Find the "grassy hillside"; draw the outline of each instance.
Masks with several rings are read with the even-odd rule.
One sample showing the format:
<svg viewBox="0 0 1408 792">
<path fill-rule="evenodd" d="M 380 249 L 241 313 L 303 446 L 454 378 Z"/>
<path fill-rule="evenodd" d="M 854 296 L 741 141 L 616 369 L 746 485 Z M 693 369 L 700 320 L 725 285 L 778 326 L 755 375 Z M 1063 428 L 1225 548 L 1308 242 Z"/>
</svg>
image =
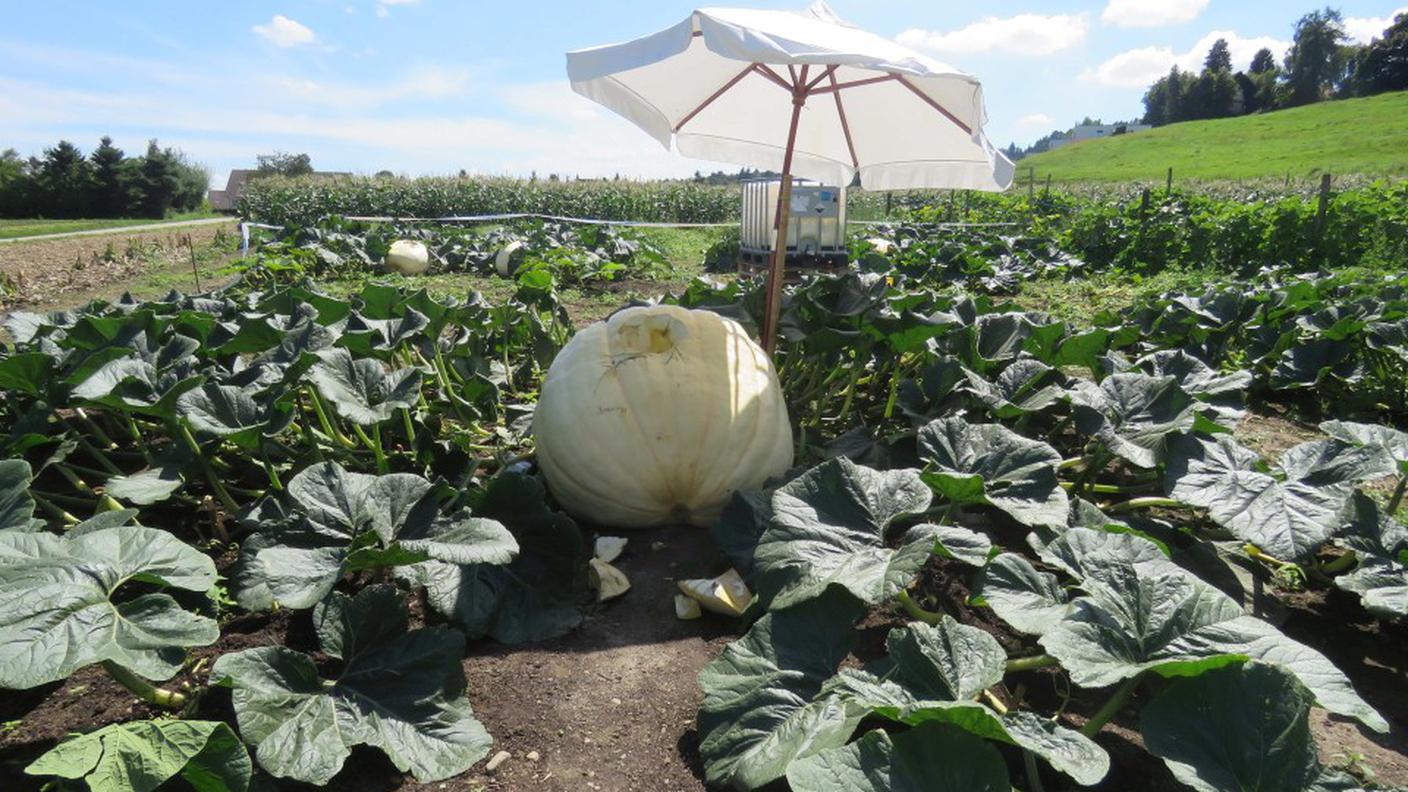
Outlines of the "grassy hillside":
<svg viewBox="0 0 1408 792">
<path fill-rule="evenodd" d="M 1291 176 L 1299 179 L 1321 172 L 1408 177 L 1408 91 L 1367 98 L 1325 102 L 1301 108 L 1229 119 L 1180 123 L 1130 135 L 1081 142 L 1027 158 L 1017 164 L 1023 179 L 1028 167 L 1034 166 L 1039 180 L 1050 174 L 1055 181 L 1160 181 L 1171 165 L 1177 178 L 1232 179 Z"/>
</svg>

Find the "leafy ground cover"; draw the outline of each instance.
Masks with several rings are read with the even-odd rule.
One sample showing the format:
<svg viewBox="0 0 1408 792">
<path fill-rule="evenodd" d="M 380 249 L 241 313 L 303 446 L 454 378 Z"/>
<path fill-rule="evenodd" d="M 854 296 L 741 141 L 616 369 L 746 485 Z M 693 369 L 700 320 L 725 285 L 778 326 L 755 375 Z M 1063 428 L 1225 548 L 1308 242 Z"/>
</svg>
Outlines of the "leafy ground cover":
<svg viewBox="0 0 1408 792">
<path fill-rule="evenodd" d="M 140 763 L 153 782 L 179 775 L 211 789 L 304 783 L 386 791 L 453 778 L 508 788 L 789 787 L 795 789 L 1364 789 L 1408 783 L 1402 680 L 1408 533 L 1398 521 L 1408 465 L 1401 425 L 1406 279 L 1277 271 L 1246 281 L 1186 289 L 1172 269 L 1127 295 L 1139 308 L 1060 318 L 1032 309 L 1031 283 L 1092 283 L 1087 266 L 1047 244 L 1000 234 L 927 239 L 916 226 L 880 232 L 895 249 L 857 241 L 858 269 L 796 284 L 785 302 L 778 367 L 796 429 L 798 467 L 762 491 L 740 493 L 711 532 L 668 528 L 635 534 L 624 565 L 638 588 L 616 605 L 593 604 L 586 563 L 595 526 L 565 517 L 534 474 L 527 431 L 540 374 L 573 330 L 564 281 L 605 310 L 631 298 L 613 285 L 651 282 L 668 238 L 570 238 L 548 227 L 425 235 L 455 284 L 492 285 L 491 296 L 437 294 L 404 280 L 368 281 L 382 233 L 329 224 L 268 245 L 233 285 L 212 293 L 97 302 L 78 310 L 10 314 L 0 369 L 5 459 L 0 465 L 0 719 L 0 767 L 21 789 L 60 776 L 94 785 Z M 668 605 L 674 578 L 716 573 L 734 565 L 759 595 L 744 621 L 676 622 Z M 756 325 L 762 304 L 757 281 L 693 279 L 666 298 Z M 504 278 L 490 259 L 521 238 L 528 250 Z M 1310 428 L 1275 434 L 1255 429 L 1277 411 Z M 502 745 L 514 758 L 492 776 L 481 768 Z M 327 292 L 305 278 L 335 278 Z"/>
</svg>

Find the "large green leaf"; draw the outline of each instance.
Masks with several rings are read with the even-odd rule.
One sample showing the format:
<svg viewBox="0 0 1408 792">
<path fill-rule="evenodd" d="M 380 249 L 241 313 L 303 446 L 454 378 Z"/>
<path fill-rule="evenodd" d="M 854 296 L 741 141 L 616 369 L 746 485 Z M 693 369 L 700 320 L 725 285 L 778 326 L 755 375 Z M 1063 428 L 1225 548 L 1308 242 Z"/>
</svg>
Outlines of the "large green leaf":
<svg viewBox="0 0 1408 792">
<path fill-rule="evenodd" d="M 880 730 L 871 731 L 854 743 L 798 759 L 787 771 L 788 782 L 796 792 L 972 792 L 1011 792 L 1005 763 L 995 748 L 980 738 L 948 725 L 935 723 L 921 726 L 893 737 Z"/>
<path fill-rule="evenodd" d="M 269 523 L 245 540 L 235 578 L 238 600 L 247 609 L 266 609 L 276 602 L 288 607 L 310 607 L 327 594 L 346 570 L 405 565 L 434 560 L 457 564 L 505 564 L 512 560 L 519 549 L 516 540 L 501 523 L 463 511 L 441 516 L 429 482 L 413 474 L 374 475 L 351 472 L 331 461 L 308 466 L 287 483 L 290 519 Z"/>
<path fill-rule="evenodd" d="M 423 784 L 460 774 L 487 754 L 492 740 L 474 716 L 467 698 L 461 661 L 465 638 L 456 631 L 438 627 L 406 631 L 408 616 L 403 602 L 391 586 L 371 586 L 351 599 L 336 591 L 313 612 L 325 652 L 342 655 L 346 665 L 334 681 L 321 678 L 311 657 L 284 647 L 262 647 L 220 656 L 211 672 L 212 683 L 230 686 L 241 737 L 254 746 L 259 765 L 272 775 L 325 786 L 341 768 L 354 745 L 366 744 L 381 749 L 401 771 L 409 771 Z"/>
<path fill-rule="evenodd" d="M 216 571 L 210 558 L 164 531 L 138 526 L 109 527 L 98 523 L 75 528 L 66 536 L 12 531 L 0 532 L 0 687 L 24 689 L 64 678 L 83 666 L 109 660 L 149 679 L 164 680 L 177 673 L 188 647 L 210 645 L 220 636 L 215 621 L 186 611 L 166 592 L 114 598 L 114 594 L 129 581 L 161 584 L 204 593 L 216 582 Z"/>
<path fill-rule="evenodd" d="M 1084 434 L 1097 437 L 1109 451 L 1138 466 L 1151 468 L 1163 461 L 1166 439 L 1169 435 L 1190 430 L 1194 424 L 1198 402 L 1186 393 L 1173 376 L 1153 377 L 1137 372 L 1110 375 L 1097 386 L 1081 381 L 1072 393 L 1076 428 Z"/>
<path fill-rule="evenodd" d="M 1328 711 L 1356 718 L 1380 732 L 1388 729 L 1382 717 L 1356 694 L 1348 679 L 1322 654 L 1281 634 L 1274 626 L 1245 614 L 1229 596 L 1168 560 L 1154 543 L 1134 535 L 1073 528 L 1043 548 L 1043 560 L 1072 574 L 1082 591 L 1058 611 L 1059 602 L 1037 598 L 1050 589 L 1044 583 L 1035 593 L 1029 583 L 1043 579 L 1026 560 L 1014 555 L 998 557 L 990 566 L 1021 570 L 1019 574 L 988 575 L 982 585 L 983 596 L 996 613 L 1015 627 L 1038 634 L 1041 645 L 1067 669 L 1076 685 L 1102 688 L 1150 669 L 1166 676 L 1188 676 L 1250 658 L 1282 667 L 1302 681 Z M 1020 586 L 1014 591 L 1003 590 L 1007 580 L 1016 580 Z M 1045 619 L 1032 618 L 1037 611 L 1044 612 Z"/>
<path fill-rule="evenodd" d="M 1067 521 L 1068 499 L 1056 476 L 1061 454 L 1044 442 L 1028 439 L 999 424 L 971 424 L 957 417 L 934 420 L 919 431 L 920 457 L 930 464 L 923 473 L 923 480 L 951 504 L 989 504 L 1027 526 L 1061 526 Z"/>
<path fill-rule="evenodd" d="M 244 792 L 249 786 L 253 765 L 246 750 L 230 727 L 223 722 L 174 720 L 147 720 L 113 724 L 59 743 L 24 769 L 27 774 L 82 780 L 92 792 L 151 792 L 178 775 L 199 792 Z"/>
<path fill-rule="evenodd" d="M 1354 445 L 1380 448 L 1394 460 L 1400 474 L 1408 474 L 1408 434 L 1388 426 L 1337 420 L 1332 420 L 1320 423 L 1319 429 L 1332 438 Z"/>
<path fill-rule="evenodd" d="M 1031 712 L 1012 711 L 1000 716 L 988 707 L 971 700 L 926 699 L 916 694 L 906 675 L 899 668 L 891 667 L 884 679 L 865 671 L 845 668 L 824 685 L 822 696 L 838 697 L 863 711 L 912 726 L 931 723 L 952 725 L 982 738 L 1020 747 L 1044 759 L 1054 768 L 1069 775 L 1082 785 L 1094 785 L 1108 773 L 1110 757 L 1099 745 L 1075 731 Z"/>
<path fill-rule="evenodd" d="M 1356 567 L 1351 571 L 1335 578 L 1336 586 L 1359 595 L 1364 606 L 1371 611 L 1390 617 L 1408 615 L 1408 528 L 1393 517 L 1385 515 L 1375 500 L 1361 493 L 1356 493 L 1353 504 L 1353 519 L 1340 541 L 1352 548 L 1359 557 Z"/>
<path fill-rule="evenodd" d="M 1280 559 L 1291 561 L 1307 558 L 1336 532 L 1356 481 L 1381 475 L 1392 464 L 1379 448 L 1351 446 L 1334 440 L 1305 442 L 1284 453 L 1279 477 L 1262 470 L 1258 455 L 1224 435 L 1215 440 L 1187 434 L 1172 441 L 1166 474 L 1166 489 L 1171 497 L 1194 506 L 1206 508 L 1211 518 L 1241 539 Z"/>
<path fill-rule="evenodd" d="M 1007 366 L 992 382 L 977 373 L 965 370 L 970 392 L 996 419 L 1008 419 L 1041 411 L 1058 403 L 1065 395 L 1062 376 L 1058 370 L 1032 358 L 1019 358 Z"/>
<path fill-rule="evenodd" d="M 840 586 L 864 602 L 875 603 L 895 595 L 913 579 L 935 546 L 934 532 L 927 526 L 917 526 L 905 534 L 897 551 L 886 546 L 886 529 L 899 517 L 925 511 L 932 495 L 916 470 L 879 471 L 856 465 L 841 456 L 820 464 L 777 490 L 773 495 L 769 525 L 760 538 L 753 557 L 756 588 L 763 601 L 781 609 L 820 596 L 829 586 Z"/>
<path fill-rule="evenodd" d="M 29 492 L 32 475 L 29 463 L 23 460 L 0 460 L 0 530 L 13 529 L 31 531 L 42 527 L 43 523 L 33 517 L 35 502 Z"/>
<path fill-rule="evenodd" d="M 1307 716 L 1315 698 L 1302 684 L 1279 669 L 1256 662 L 1208 671 L 1194 678 L 1175 679 L 1141 710 L 1141 732 L 1149 751 L 1163 758 L 1176 779 L 1200 792 L 1326 792 L 1336 788 L 1349 790 L 1352 779 L 1325 770 L 1320 764 Z"/>
<path fill-rule="evenodd" d="M 704 696 L 698 715 L 701 754 L 708 784 L 744 790 L 755 789 L 782 777 L 794 760 L 847 742 L 863 713 L 831 696 L 814 699 L 857 640 L 853 625 L 863 611 L 858 602 L 835 590 L 793 608 L 767 613 L 753 625 L 746 636 L 728 645 L 719 657 L 704 667 L 697 677 Z"/>
<path fill-rule="evenodd" d="M 451 619 L 472 638 L 487 635 L 502 643 L 515 644 L 546 639 L 566 633 L 581 623 L 587 549 L 576 523 L 565 514 L 548 508 L 545 489 L 537 478 L 508 472 L 492 479 L 476 509 L 480 514 L 507 527 L 521 550 L 507 567 L 485 563 L 461 565 L 434 560 L 397 569 L 398 576 L 426 587 L 427 599 L 433 608 Z"/>
<path fill-rule="evenodd" d="M 261 434 L 274 434 L 288 421 L 277 419 L 287 414 L 267 408 L 254 399 L 243 386 L 207 383 L 200 387 L 183 393 L 176 401 L 176 412 L 190 423 L 192 429 L 199 435 L 219 437 L 249 451 L 257 448 Z"/>
<path fill-rule="evenodd" d="M 332 403 L 338 414 L 355 424 L 374 425 L 391 418 L 398 408 L 413 408 L 420 394 L 421 372 L 411 367 L 387 373 L 379 360 L 368 358 L 355 358 L 345 348 L 334 348 L 318 351 L 319 360 L 309 372 L 308 376 L 323 397 Z"/>
<path fill-rule="evenodd" d="M 980 629 L 959 623 L 945 614 L 937 626 L 917 622 L 892 630 L 887 637 L 887 648 L 896 672 L 910 690 L 920 697 L 947 700 L 966 700 L 999 683 L 1005 672 L 1006 654 L 994 638 Z"/>
</svg>

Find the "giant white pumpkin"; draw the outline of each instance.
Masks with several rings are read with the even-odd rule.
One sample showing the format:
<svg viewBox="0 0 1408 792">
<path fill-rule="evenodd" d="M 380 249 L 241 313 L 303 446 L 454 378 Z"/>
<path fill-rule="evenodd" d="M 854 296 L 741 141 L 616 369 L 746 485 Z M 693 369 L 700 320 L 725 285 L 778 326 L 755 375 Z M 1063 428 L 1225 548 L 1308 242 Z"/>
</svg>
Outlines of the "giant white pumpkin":
<svg viewBox="0 0 1408 792">
<path fill-rule="evenodd" d="M 712 312 L 669 306 L 627 308 L 575 335 L 552 362 L 542 388 L 533 423 L 539 462 L 552 492 L 569 512 L 584 519 L 619 527 L 641 527 L 678 521 L 706 527 L 714 521 L 734 490 L 759 487 L 768 477 L 784 473 L 793 462 L 792 436 L 785 403 L 772 362 L 739 325 Z"/>
<path fill-rule="evenodd" d="M 429 256 L 427 247 L 421 242 L 412 240 L 397 240 L 392 243 L 385 257 L 385 262 L 388 269 L 403 275 L 417 275 L 426 272 L 429 267 Z"/>
</svg>

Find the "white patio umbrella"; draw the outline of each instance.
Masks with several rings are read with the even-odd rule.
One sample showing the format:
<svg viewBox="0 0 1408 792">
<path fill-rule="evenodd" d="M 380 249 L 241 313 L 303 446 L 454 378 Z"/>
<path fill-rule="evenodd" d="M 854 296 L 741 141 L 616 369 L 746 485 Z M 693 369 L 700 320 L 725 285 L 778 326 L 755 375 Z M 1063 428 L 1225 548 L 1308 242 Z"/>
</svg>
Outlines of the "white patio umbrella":
<svg viewBox="0 0 1408 792">
<path fill-rule="evenodd" d="M 567 68 L 573 90 L 626 117 L 665 146 L 686 156 L 765 169 L 781 169 L 782 179 L 762 335 L 765 349 L 772 350 L 780 304 L 787 238 L 787 207 L 793 175 L 837 185 L 849 184 L 857 173 L 867 189 L 954 188 L 999 191 L 1009 187 L 1014 166 L 981 132 L 986 116 L 981 86 L 973 76 L 841 21 L 822 1 L 801 12 L 715 8 L 698 9 L 680 24 L 640 39 L 567 53 Z"/>
</svg>

